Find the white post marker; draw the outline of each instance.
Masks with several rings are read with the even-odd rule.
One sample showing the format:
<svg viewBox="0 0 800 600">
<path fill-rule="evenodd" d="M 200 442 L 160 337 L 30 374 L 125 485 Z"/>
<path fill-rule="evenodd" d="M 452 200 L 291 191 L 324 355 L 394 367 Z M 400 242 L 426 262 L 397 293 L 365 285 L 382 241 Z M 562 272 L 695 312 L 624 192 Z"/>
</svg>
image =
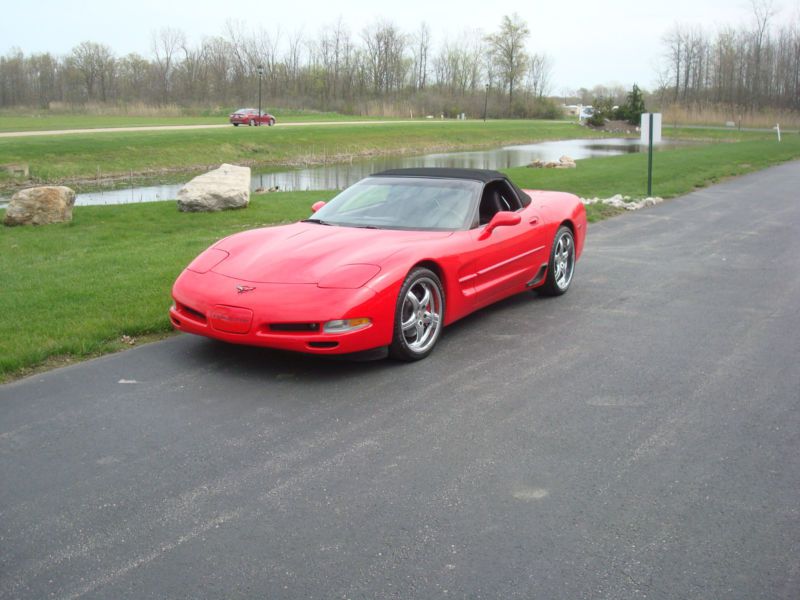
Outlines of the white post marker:
<svg viewBox="0 0 800 600">
<path fill-rule="evenodd" d="M 777 123 L 774 129 L 776 129 L 777 133 L 778 142 L 781 142 L 781 136 L 779 123 L 778 125 Z"/>
<path fill-rule="evenodd" d="M 650 113 L 643 113 L 641 117 L 640 126 L 640 144 L 645 145 L 649 145 L 650 141 Z M 653 113 L 653 130 L 652 141 L 655 145 L 661 143 L 662 139 L 662 113 Z"/>
</svg>

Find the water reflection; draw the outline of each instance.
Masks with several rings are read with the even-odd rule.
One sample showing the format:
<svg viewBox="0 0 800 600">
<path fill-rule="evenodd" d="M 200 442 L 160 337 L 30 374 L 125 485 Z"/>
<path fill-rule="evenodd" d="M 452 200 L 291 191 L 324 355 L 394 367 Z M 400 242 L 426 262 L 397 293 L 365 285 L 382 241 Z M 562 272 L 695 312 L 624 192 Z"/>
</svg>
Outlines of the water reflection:
<svg viewBox="0 0 800 600">
<path fill-rule="evenodd" d="M 433 167 L 499 169 L 521 166 L 536 160 L 558 160 L 563 154 L 575 159 L 582 159 L 646 151 L 646 146 L 641 146 L 638 139 L 572 139 L 503 147 L 498 149 L 433 154 L 418 156 L 385 156 L 343 164 L 318 166 L 281 172 L 257 173 L 251 179 L 251 190 L 277 188 L 283 191 L 343 189 L 368 175 L 382 170 L 398 168 Z M 77 194 L 76 205 L 95 205 L 129 203 L 175 199 L 182 184 L 170 184 L 101 191 Z"/>
</svg>

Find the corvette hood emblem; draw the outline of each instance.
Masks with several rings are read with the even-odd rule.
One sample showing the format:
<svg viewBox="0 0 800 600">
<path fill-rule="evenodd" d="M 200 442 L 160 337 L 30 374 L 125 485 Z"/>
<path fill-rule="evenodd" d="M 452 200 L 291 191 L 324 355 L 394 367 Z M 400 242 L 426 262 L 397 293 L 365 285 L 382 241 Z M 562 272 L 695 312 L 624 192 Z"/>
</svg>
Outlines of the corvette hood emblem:
<svg viewBox="0 0 800 600">
<path fill-rule="evenodd" d="M 254 290 L 257 288 L 253 287 L 244 285 L 237 285 L 236 288 L 238 294 L 241 294 L 249 292 Z"/>
</svg>

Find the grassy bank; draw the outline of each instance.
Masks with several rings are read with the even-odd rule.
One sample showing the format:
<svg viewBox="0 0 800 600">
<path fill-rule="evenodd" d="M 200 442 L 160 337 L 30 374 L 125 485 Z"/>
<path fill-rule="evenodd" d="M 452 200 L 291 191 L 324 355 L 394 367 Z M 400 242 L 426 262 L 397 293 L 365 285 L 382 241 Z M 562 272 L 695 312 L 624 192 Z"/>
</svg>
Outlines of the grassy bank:
<svg viewBox="0 0 800 600">
<path fill-rule="evenodd" d="M 619 133 L 602 133 L 564 121 L 435 121 L 398 121 L 393 123 L 317 125 L 267 128 L 231 127 L 202 130 L 109 132 L 90 132 L 70 135 L 21 138 L 0 138 L 0 164 L 25 163 L 29 164 L 32 180 L 24 180 L 0 170 L 0 192 L 8 194 L 25 185 L 62 183 L 77 186 L 95 185 L 124 180 L 142 180 L 195 174 L 225 162 L 267 168 L 333 163 L 380 155 L 417 154 L 440 151 L 472 149 L 556 139 L 596 137 L 619 137 Z M 664 133 L 673 139 L 699 141 L 737 141 L 775 138 L 767 132 L 743 132 L 715 129 L 668 129 Z"/>
<path fill-rule="evenodd" d="M 0 382 L 24 373 L 40 364 L 59 364 L 59 356 L 75 359 L 125 348 L 122 338 L 169 332 L 167 313 L 170 286 L 180 271 L 198 252 L 217 239 L 234 232 L 258 226 L 296 220 L 308 215 L 311 202 L 331 197 L 335 192 L 295 192 L 255 196 L 248 210 L 209 214 L 178 213 L 173 202 L 75 208 L 73 223 L 33 228 L 0 228 Z M 666 197 L 678 195 L 732 176 L 800 157 L 800 136 L 785 139 L 782 144 L 761 140 L 683 148 L 658 153 L 655 157 L 654 193 Z M 521 187 L 566 190 L 585 196 L 606 197 L 616 193 L 644 196 L 646 181 L 646 155 L 628 155 L 580 161 L 576 170 L 509 169 L 511 176 Z M 595 206 L 588 207 L 591 220 L 602 219 L 615 211 Z"/>
<path fill-rule="evenodd" d="M 602 135 L 573 124 L 543 121 L 493 121 L 485 123 L 477 121 L 408 121 L 386 124 L 253 128 L 247 127 L 200 130 L 98 133 L 22 138 L 0 138 L 0 163 L 28 163 L 34 181 L 51 183 L 93 179 L 112 176 L 127 177 L 131 174 L 158 174 L 168 171 L 187 171 L 215 166 L 225 162 L 255 166 L 315 164 L 346 161 L 353 158 L 384 154 L 423 153 L 429 151 L 470 148 L 574 137 L 598 137 Z M 0 184 L 8 187 L 13 183 L 8 175 Z"/>
</svg>

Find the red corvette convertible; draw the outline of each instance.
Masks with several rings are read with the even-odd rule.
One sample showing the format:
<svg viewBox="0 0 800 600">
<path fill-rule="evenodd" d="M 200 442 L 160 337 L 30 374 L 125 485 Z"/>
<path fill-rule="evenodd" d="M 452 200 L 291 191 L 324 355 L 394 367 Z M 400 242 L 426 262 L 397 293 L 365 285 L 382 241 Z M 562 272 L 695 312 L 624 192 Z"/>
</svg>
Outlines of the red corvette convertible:
<svg viewBox="0 0 800 600">
<path fill-rule="evenodd" d="M 315 203 L 312 217 L 295 224 L 257 229 L 228 236 L 199 255 L 180 275 L 174 285 L 170 318 L 175 329 L 229 342 L 319 354 L 342 354 L 387 347 L 391 356 L 404 360 L 419 360 L 431 353 L 445 326 L 495 301 L 531 289 L 556 297 L 569 289 L 586 234 L 586 213 L 578 198 L 568 193 L 520 190 L 499 171 L 425 168 L 384 171 L 360 181 L 326 203 Z"/>
</svg>

